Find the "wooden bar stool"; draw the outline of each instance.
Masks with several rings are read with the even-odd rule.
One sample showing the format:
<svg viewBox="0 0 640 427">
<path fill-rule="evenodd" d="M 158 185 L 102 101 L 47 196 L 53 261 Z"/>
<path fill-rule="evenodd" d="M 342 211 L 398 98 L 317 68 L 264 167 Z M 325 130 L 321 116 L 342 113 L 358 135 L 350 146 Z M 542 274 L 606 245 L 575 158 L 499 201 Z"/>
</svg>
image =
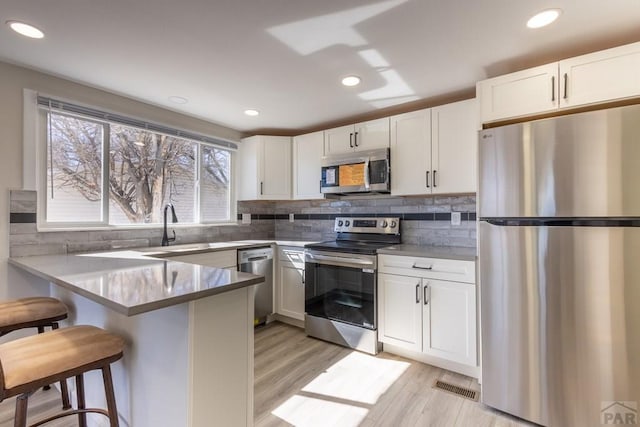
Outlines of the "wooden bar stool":
<svg viewBox="0 0 640 427">
<path fill-rule="evenodd" d="M 77 409 L 59 413 L 31 425 L 35 427 L 59 418 L 78 414 L 79 427 L 86 427 L 86 413 L 90 412 L 103 414 L 109 418 L 111 427 L 118 427 L 118 418 L 110 365 L 122 357 L 124 344 L 121 338 L 102 329 L 92 326 L 72 326 L 0 344 L 0 401 L 17 395 L 14 424 L 15 427 L 26 427 L 28 399 L 32 393 L 47 384 L 75 377 L 77 393 Z M 107 410 L 96 408 L 86 408 L 84 392 L 84 373 L 98 368 L 102 371 L 107 406 Z"/>
<path fill-rule="evenodd" d="M 38 333 L 43 333 L 46 327 L 50 327 L 53 329 L 59 329 L 58 321 L 66 319 L 68 315 L 68 309 L 62 302 L 54 298 L 46 297 L 31 297 L 0 302 L 0 337 L 14 331 L 27 328 L 37 328 Z M 61 392 L 62 408 L 67 409 L 71 408 L 66 380 L 60 381 Z M 44 388 L 49 389 L 48 383 Z"/>
</svg>

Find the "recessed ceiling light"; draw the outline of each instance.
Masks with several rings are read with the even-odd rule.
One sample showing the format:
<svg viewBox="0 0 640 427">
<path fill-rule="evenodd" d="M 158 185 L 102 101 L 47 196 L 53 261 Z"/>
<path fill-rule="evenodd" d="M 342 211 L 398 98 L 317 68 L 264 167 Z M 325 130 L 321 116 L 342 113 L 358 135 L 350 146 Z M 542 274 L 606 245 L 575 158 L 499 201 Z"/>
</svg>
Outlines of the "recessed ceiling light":
<svg viewBox="0 0 640 427">
<path fill-rule="evenodd" d="M 527 27 L 534 29 L 543 27 L 548 25 L 554 22 L 560 15 L 562 11 L 559 9 L 549 9 L 538 13 L 532 17 L 527 21 Z"/>
<path fill-rule="evenodd" d="M 343 78 L 342 80 L 342 84 L 345 86 L 354 86 L 358 85 L 361 81 L 361 79 L 359 77 L 355 76 L 351 75 L 353 76 L 348 76 Z"/>
<path fill-rule="evenodd" d="M 170 96 L 168 97 L 169 101 L 170 101 L 177 104 L 184 104 L 188 103 L 188 99 L 180 96 Z"/>
<path fill-rule="evenodd" d="M 31 25 L 22 22 L 9 20 L 6 23 L 12 30 L 24 36 L 31 38 L 40 39 L 44 37 L 44 33 L 39 29 Z"/>
<path fill-rule="evenodd" d="M 260 114 L 258 110 L 252 109 L 248 109 L 244 111 L 244 115 L 245 114 L 249 116 L 258 116 Z"/>
</svg>

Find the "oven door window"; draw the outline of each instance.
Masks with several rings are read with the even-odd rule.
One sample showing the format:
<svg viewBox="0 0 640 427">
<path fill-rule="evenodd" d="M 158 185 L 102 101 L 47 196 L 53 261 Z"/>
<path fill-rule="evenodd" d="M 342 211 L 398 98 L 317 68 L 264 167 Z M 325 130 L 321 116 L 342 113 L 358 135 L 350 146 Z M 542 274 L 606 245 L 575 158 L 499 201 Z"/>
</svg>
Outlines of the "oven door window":
<svg viewBox="0 0 640 427">
<path fill-rule="evenodd" d="M 371 329 L 376 329 L 376 281 L 374 272 L 365 272 L 360 268 L 341 267 L 337 266 L 312 263 L 307 263 L 305 295 L 305 310 L 308 315 L 325 318 Z"/>
</svg>

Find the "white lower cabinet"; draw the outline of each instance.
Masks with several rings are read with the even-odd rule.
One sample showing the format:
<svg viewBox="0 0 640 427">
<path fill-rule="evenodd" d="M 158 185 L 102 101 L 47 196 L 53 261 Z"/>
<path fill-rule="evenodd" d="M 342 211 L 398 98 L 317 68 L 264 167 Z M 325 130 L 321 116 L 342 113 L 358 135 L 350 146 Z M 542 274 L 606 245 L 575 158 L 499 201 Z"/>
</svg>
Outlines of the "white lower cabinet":
<svg viewBox="0 0 640 427">
<path fill-rule="evenodd" d="M 379 255 L 378 295 L 379 331 L 379 341 L 392 348 L 407 350 L 419 356 L 429 357 L 427 360 L 419 359 L 445 368 L 473 375 L 477 366 L 476 296 L 475 277 L 468 272 L 475 271 L 475 263 L 471 261 L 442 260 L 385 255 Z M 441 280 L 443 277 L 466 281 Z M 412 354 L 401 354 L 410 358 Z M 407 268 L 401 268 L 405 265 L 411 266 Z"/>
<path fill-rule="evenodd" d="M 276 313 L 280 315 L 299 320 L 304 320 L 304 250 L 300 248 L 278 248 L 278 255 L 277 281 L 276 292 Z"/>
<path fill-rule="evenodd" d="M 474 284 L 423 279 L 423 310 L 422 314 L 423 334 L 423 352 L 461 363 L 475 366 L 477 362 L 476 345 L 476 292 Z"/>
<path fill-rule="evenodd" d="M 422 307 L 418 299 L 422 284 L 422 278 L 400 276 L 380 273 L 378 277 L 379 311 L 379 342 L 394 344 L 415 351 L 421 351 L 423 343 L 422 332 Z"/>
</svg>

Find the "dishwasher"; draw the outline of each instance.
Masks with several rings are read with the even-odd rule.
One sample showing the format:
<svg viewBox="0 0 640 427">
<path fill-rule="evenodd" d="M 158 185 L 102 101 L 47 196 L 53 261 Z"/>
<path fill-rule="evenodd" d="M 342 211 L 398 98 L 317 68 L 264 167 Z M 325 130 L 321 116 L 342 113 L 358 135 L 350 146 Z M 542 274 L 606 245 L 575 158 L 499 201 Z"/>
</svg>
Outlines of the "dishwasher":
<svg viewBox="0 0 640 427">
<path fill-rule="evenodd" d="M 254 323 L 255 326 L 266 324 L 271 314 L 273 314 L 273 251 L 272 247 L 259 247 L 261 248 L 239 249 L 237 253 L 238 259 L 238 270 L 242 272 L 246 272 L 257 275 L 261 275 L 265 278 L 264 282 L 256 286 L 255 296 Z"/>
</svg>

